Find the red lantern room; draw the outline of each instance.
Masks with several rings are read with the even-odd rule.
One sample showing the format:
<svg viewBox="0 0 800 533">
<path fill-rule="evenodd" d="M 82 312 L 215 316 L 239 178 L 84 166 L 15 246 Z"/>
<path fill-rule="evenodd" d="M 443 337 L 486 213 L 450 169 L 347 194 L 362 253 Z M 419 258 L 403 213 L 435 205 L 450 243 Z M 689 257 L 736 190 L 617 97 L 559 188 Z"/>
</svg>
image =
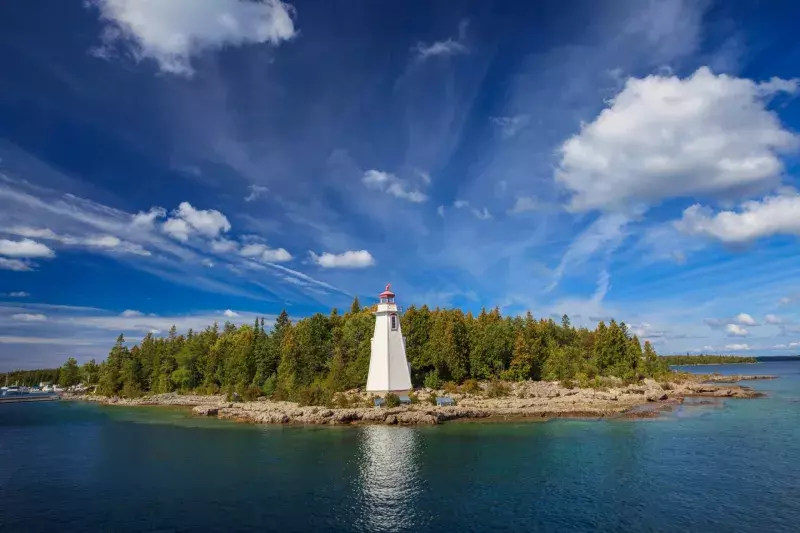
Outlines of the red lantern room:
<svg viewBox="0 0 800 533">
<path fill-rule="evenodd" d="M 380 303 L 395 303 L 395 294 L 391 290 L 391 284 L 387 284 L 384 291 L 379 295 Z"/>
</svg>

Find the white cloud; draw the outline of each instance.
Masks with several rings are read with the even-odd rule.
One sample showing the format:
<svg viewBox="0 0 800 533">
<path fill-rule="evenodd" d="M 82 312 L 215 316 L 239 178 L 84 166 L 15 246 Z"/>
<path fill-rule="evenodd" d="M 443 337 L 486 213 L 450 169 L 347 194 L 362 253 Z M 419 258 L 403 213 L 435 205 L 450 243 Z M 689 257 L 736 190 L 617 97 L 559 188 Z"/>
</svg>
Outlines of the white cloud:
<svg viewBox="0 0 800 533">
<path fill-rule="evenodd" d="M 470 209 L 471 214 L 480 220 L 487 220 L 492 218 L 491 214 L 485 206 L 481 209 L 474 207 Z M 454 208 L 459 209 L 470 208 L 470 203 L 465 200 L 455 200 L 453 204 Z"/>
<path fill-rule="evenodd" d="M 363 268 L 373 266 L 375 262 L 371 254 L 366 250 L 360 250 L 356 251 L 347 251 L 340 254 L 334 254 L 326 252 L 319 255 L 313 252 L 309 252 L 311 258 L 314 263 L 324 268 Z"/>
<path fill-rule="evenodd" d="M 765 317 L 765 323 L 772 325 L 778 325 L 783 323 L 782 319 L 776 315 L 772 314 L 767 314 Z"/>
<path fill-rule="evenodd" d="M 107 24 L 102 35 L 102 46 L 96 53 L 102 57 L 109 57 L 118 43 L 128 45 L 137 61 L 147 58 L 155 59 L 162 71 L 182 75 L 192 75 L 191 58 L 204 52 L 230 46 L 267 43 L 275 45 L 295 35 L 291 6 L 276 0 L 265 0 L 261 2 L 230 0 L 88 0 L 87 4 L 98 9 L 102 20 Z"/>
<path fill-rule="evenodd" d="M 11 317 L 12 319 L 22 321 L 43 321 L 47 319 L 46 315 L 42 314 L 18 313 L 20 314 L 13 314 Z"/>
<path fill-rule="evenodd" d="M 144 314 L 137 310 L 128 309 L 128 310 L 123 311 L 120 316 L 125 317 L 135 317 L 144 316 L 142 315 Z"/>
<path fill-rule="evenodd" d="M 370 189 L 381 191 L 401 199 L 416 203 L 421 203 L 427 200 L 428 196 L 417 189 L 410 190 L 408 183 L 404 180 L 399 178 L 393 174 L 376 170 L 367 170 L 362 177 L 362 183 Z"/>
<path fill-rule="evenodd" d="M 722 211 L 715 214 L 710 208 L 696 204 L 684 210 L 682 218 L 674 223 L 675 227 L 684 234 L 699 235 L 718 240 L 727 244 L 737 244 L 749 242 L 757 239 L 779 234 L 800 236 L 800 200 L 798 195 L 767 196 L 762 200 L 744 202 L 738 211 Z"/>
<path fill-rule="evenodd" d="M 417 54 L 420 59 L 425 59 L 436 56 L 449 56 L 468 53 L 468 48 L 463 44 L 450 38 L 444 41 L 437 41 L 431 44 L 427 45 L 423 43 L 418 43 L 413 49 Z"/>
<path fill-rule="evenodd" d="M 729 336 L 746 336 L 749 334 L 747 329 L 739 325 L 735 324 L 727 324 L 726 328 L 726 332 L 727 332 Z"/>
<path fill-rule="evenodd" d="M 132 225 L 136 227 L 148 228 L 148 229 L 153 227 L 155 220 L 163 218 L 166 216 L 166 210 L 160 207 L 153 207 L 147 212 L 140 212 L 132 216 Z"/>
<path fill-rule="evenodd" d="M 523 213 L 537 210 L 541 207 L 539 201 L 534 197 L 528 197 L 522 196 L 517 198 L 513 207 L 507 211 L 510 214 L 519 214 Z"/>
<path fill-rule="evenodd" d="M 239 317 L 239 314 L 229 309 L 228 309 L 224 311 L 223 315 L 226 317 L 230 318 L 234 318 Z"/>
<path fill-rule="evenodd" d="M 44 244 L 26 238 L 19 241 L 13 241 L 5 239 L 0 239 L 0 255 L 16 258 L 51 258 L 55 256 L 54 251 Z"/>
<path fill-rule="evenodd" d="M 151 256 L 150 252 L 138 244 L 123 240 L 111 235 L 90 235 L 82 237 L 77 237 L 70 235 L 60 235 L 47 228 L 37 228 L 25 226 L 15 226 L 5 231 L 8 233 L 25 237 L 31 237 L 55 241 L 67 246 L 76 246 L 94 248 L 98 248 L 110 252 L 129 253 L 144 256 Z M 142 227 L 142 222 L 137 222 L 134 217 L 133 224 Z"/>
<path fill-rule="evenodd" d="M 487 220 L 492 218 L 491 214 L 485 206 L 482 210 L 477 208 L 472 208 L 471 212 L 474 216 L 480 220 Z"/>
<path fill-rule="evenodd" d="M 464 43 L 468 24 L 468 20 L 462 20 L 459 25 L 459 35 L 457 40 L 450 38 L 443 41 L 437 41 L 429 45 L 421 42 L 412 48 L 419 60 L 425 60 L 429 58 L 438 56 L 445 57 L 460 54 L 467 54 L 469 50 Z"/>
<path fill-rule="evenodd" d="M 269 248 L 267 245 L 259 243 L 244 245 L 239 252 L 241 256 L 255 259 L 270 263 L 276 263 L 289 261 L 293 258 L 289 252 L 283 248 L 273 249 Z"/>
<path fill-rule="evenodd" d="M 71 346 L 91 346 L 94 342 L 80 339 L 68 338 L 38 337 L 30 337 L 10 336 L 0 335 L 0 344 L 39 344 L 48 345 Z"/>
<path fill-rule="evenodd" d="M 251 184 L 248 188 L 250 193 L 244 199 L 245 202 L 250 202 L 254 201 L 260 197 L 261 195 L 269 190 L 267 187 Z"/>
<path fill-rule="evenodd" d="M 32 271 L 33 269 L 29 264 L 23 261 L 16 259 L 7 259 L 0 256 L 0 270 L 23 271 Z"/>
<path fill-rule="evenodd" d="M 774 79 L 764 83 L 723 75 L 716 76 L 704 66 L 687 79 L 664 75 L 654 75 L 641 79 L 631 78 L 593 122 L 583 125 L 580 132 L 566 141 L 560 148 L 561 159 L 555 175 L 557 181 L 573 193 L 570 208 L 576 211 L 596 209 L 620 209 L 636 203 L 651 204 L 666 198 L 702 195 L 720 196 L 750 191 L 777 183 L 784 168 L 778 154 L 798 148 L 798 136 L 783 128 L 776 114 L 767 109 L 768 98 L 780 92 L 796 93 L 798 81 Z"/>
<path fill-rule="evenodd" d="M 23 298 L 30 297 L 30 293 L 23 291 L 15 291 L 17 292 L 12 292 L 7 295 L 10 297 L 19 298 Z"/>
<path fill-rule="evenodd" d="M 437 213 L 440 217 L 444 218 L 444 205 L 440 205 L 437 209 Z"/>
<path fill-rule="evenodd" d="M 222 238 L 221 239 L 215 240 L 210 243 L 211 248 L 213 252 L 222 254 L 231 252 L 235 251 L 238 247 L 238 243 L 234 241 Z"/>
<path fill-rule="evenodd" d="M 530 120 L 530 116 L 524 114 L 522 115 L 499 117 L 491 117 L 491 122 L 498 127 L 504 139 L 509 139 L 515 136 L 526 127 Z"/>
<path fill-rule="evenodd" d="M 221 233 L 229 231 L 231 226 L 228 220 L 223 214 L 216 210 L 197 210 L 189 202 L 183 202 L 179 205 L 177 216 L 184 220 L 191 226 L 193 230 L 202 235 L 209 238 L 215 238 Z"/>
<path fill-rule="evenodd" d="M 752 348 L 747 344 L 729 344 L 725 346 L 725 349 L 733 351 L 748 351 Z"/>
<path fill-rule="evenodd" d="M 740 313 L 735 317 L 736 323 L 747 326 L 754 326 L 757 324 L 754 318 L 750 315 L 746 313 Z"/>
<path fill-rule="evenodd" d="M 162 226 L 163 231 L 175 239 L 182 242 L 187 242 L 191 231 L 189 224 L 185 220 L 178 218 L 171 218 L 165 222 Z"/>
</svg>

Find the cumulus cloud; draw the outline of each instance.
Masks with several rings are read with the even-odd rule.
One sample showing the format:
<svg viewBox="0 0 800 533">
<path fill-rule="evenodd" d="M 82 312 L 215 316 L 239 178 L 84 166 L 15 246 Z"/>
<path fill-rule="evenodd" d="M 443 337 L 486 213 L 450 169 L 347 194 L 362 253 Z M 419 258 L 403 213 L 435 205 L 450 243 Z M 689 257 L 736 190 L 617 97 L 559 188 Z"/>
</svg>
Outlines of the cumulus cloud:
<svg viewBox="0 0 800 533">
<path fill-rule="evenodd" d="M 491 121 L 499 130 L 503 139 L 509 139 L 515 136 L 526 127 L 530 120 L 530 116 L 523 114 L 523 115 L 496 117 L 491 117 Z"/>
<path fill-rule="evenodd" d="M 748 330 L 741 326 L 737 324 L 727 324 L 725 329 L 729 336 L 746 336 L 749 334 Z"/>
<path fill-rule="evenodd" d="M 166 217 L 166 210 L 160 207 L 153 207 L 147 212 L 140 212 L 132 216 L 132 224 L 134 227 L 147 228 L 152 228 L 156 220 Z"/>
<path fill-rule="evenodd" d="M 132 242 L 126 241 L 112 235 L 90 235 L 78 237 L 71 235 L 58 234 L 48 228 L 38 228 L 26 226 L 14 226 L 4 232 L 24 237 L 29 237 L 55 241 L 66 246 L 74 246 L 101 249 L 108 252 L 112 252 L 127 253 L 144 256 L 150 256 L 152 253 L 140 245 Z M 133 224 L 137 224 L 141 228 L 141 222 L 138 223 L 134 220 Z"/>
<path fill-rule="evenodd" d="M 208 238 L 215 238 L 231 229 L 231 225 L 227 218 L 220 212 L 216 210 L 197 210 L 189 202 L 182 202 L 177 210 L 172 212 L 172 216 L 162 226 L 163 231 L 174 238 L 182 242 L 187 242 L 191 234 L 195 233 Z"/>
<path fill-rule="evenodd" d="M 412 189 L 406 180 L 401 179 L 393 174 L 376 170 L 367 170 L 362 177 L 362 183 L 368 188 L 381 191 L 401 199 L 415 203 L 420 203 L 424 202 L 428 199 L 427 195 L 417 189 Z"/>
<path fill-rule="evenodd" d="M 767 314 L 765 317 L 765 323 L 771 325 L 779 325 L 783 323 L 783 321 L 779 316 L 772 314 Z"/>
<path fill-rule="evenodd" d="M 224 311 L 223 315 L 226 317 L 231 318 L 235 318 L 239 316 L 239 314 L 229 309 L 228 309 Z"/>
<path fill-rule="evenodd" d="M 55 256 L 55 252 L 47 246 L 41 243 L 26 238 L 19 241 L 15 241 L 4 239 L 0 239 L 0 255 L 15 258 L 51 258 Z"/>
<path fill-rule="evenodd" d="M 634 204 L 652 204 L 666 198 L 702 195 L 725 196 L 763 188 L 777 183 L 784 168 L 779 154 L 797 149 L 798 137 L 783 127 L 776 114 L 767 108 L 769 98 L 779 93 L 796 93 L 798 84 L 796 80 L 772 80 L 760 83 L 751 80 L 724 75 L 715 75 L 704 66 L 686 79 L 665 75 L 653 75 L 642 79 L 630 78 L 606 109 L 560 147 L 560 162 L 555 174 L 556 181 L 573 193 L 569 208 L 575 211 L 622 209 Z"/>
<path fill-rule="evenodd" d="M 30 297 L 30 293 L 23 291 L 15 291 L 17 292 L 12 292 L 7 295 L 10 297 L 19 298 L 23 298 Z"/>
<path fill-rule="evenodd" d="M 261 195 L 269 190 L 267 187 L 252 184 L 248 187 L 249 193 L 244 199 L 245 202 L 250 202 L 254 201 L 260 197 Z"/>
<path fill-rule="evenodd" d="M 142 315 L 144 314 L 137 310 L 128 309 L 128 310 L 123 311 L 120 316 L 127 317 L 135 317 L 144 316 Z"/>
<path fill-rule="evenodd" d="M 235 251 L 238 247 L 238 243 L 234 241 L 222 238 L 212 241 L 210 244 L 212 251 L 216 253 L 227 253 Z"/>
<path fill-rule="evenodd" d="M 775 235 L 800 235 L 800 199 L 799 195 L 792 194 L 765 197 L 761 200 L 744 202 L 738 210 L 714 213 L 712 209 L 696 204 L 684 210 L 682 218 L 674 223 L 675 227 L 684 234 L 704 236 L 728 244 L 740 244 Z"/>
<path fill-rule="evenodd" d="M 29 322 L 44 321 L 48 318 L 43 314 L 19 313 L 11 316 L 12 319 L 16 320 Z"/>
<path fill-rule="evenodd" d="M 754 318 L 750 315 L 746 313 L 740 313 L 735 317 L 736 323 L 747 326 L 754 326 L 757 324 Z"/>
<path fill-rule="evenodd" d="M 139 0 L 88 0 L 87 5 L 97 8 L 101 19 L 106 25 L 102 34 L 102 46 L 96 51 L 99 57 L 112 57 L 117 45 L 127 46 L 137 60 L 149 58 L 155 60 L 162 71 L 182 75 L 192 75 L 191 58 L 209 50 L 214 50 L 229 46 L 269 43 L 275 45 L 294 36 L 293 9 L 278 0 L 248 1 L 232 0 L 171 0 L 167 1 Z"/>
<path fill-rule="evenodd" d="M 363 268 L 373 266 L 375 262 L 371 254 L 366 250 L 359 250 L 357 251 L 348 251 L 338 254 L 334 254 L 326 252 L 319 255 L 313 252 L 309 252 L 312 262 L 324 268 Z"/>
<path fill-rule="evenodd" d="M 243 246 L 239 253 L 241 256 L 270 263 L 275 263 L 284 262 L 292 260 L 291 254 L 283 248 L 273 249 L 262 243 L 254 243 Z"/>
<path fill-rule="evenodd" d="M 729 344 L 725 346 L 725 349 L 733 351 L 748 351 L 752 348 L 747 344 Z"/>
<path fill-rule="evenodd" d="M 0 270 L 23 271 L 32 271 L 33 269 L 31 265 L 21 260 L 15 259 L 9 259 L 0 257 Z"/>
</svg>

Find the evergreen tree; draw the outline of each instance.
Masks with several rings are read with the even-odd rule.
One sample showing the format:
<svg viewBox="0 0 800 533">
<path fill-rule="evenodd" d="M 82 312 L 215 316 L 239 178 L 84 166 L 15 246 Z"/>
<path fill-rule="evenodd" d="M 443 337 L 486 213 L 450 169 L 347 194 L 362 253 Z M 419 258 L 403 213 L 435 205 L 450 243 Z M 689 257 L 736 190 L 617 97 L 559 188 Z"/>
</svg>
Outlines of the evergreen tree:
<svg viewBox="0 0 800 533">
<path fill-rule="evenodd" d="M 76 385 L 80 382 L 80 373 L 76 358 L 70 357 L 62 368 L 59 377 L 59 385 L 66 388 Z"/>
</svg>

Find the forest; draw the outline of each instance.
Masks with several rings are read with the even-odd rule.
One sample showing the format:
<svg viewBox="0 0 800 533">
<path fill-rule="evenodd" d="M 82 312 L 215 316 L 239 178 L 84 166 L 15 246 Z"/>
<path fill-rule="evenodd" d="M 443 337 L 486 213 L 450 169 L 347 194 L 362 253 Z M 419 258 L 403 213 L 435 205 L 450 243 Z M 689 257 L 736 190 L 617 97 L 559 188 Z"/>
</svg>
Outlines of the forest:
<svg viewBox="0 0 800 533">
<path fill-rule="evenodd" d="M 757 358 L 745 356 L 721 355 L 687 355 L 676 355 L 660 356 L 670 365 L 694 365 L 717 364 L 728 364 L 757 363 Z"/>
<path fill-rule="evenodd" d="M 240 327 L 228 322 L 221 329 L 216 323 L 203 330 L 178 334 L 174 327 L 165 338 L 148 334 L 130 349 L 121 334 L 103 362 L 90 361 L 81 366 L 72 357 L 58 371 L 57 381 L 64 387 L 77 384 L 96 385 L 97 394 L 135 397 L 146 393 L 191 392 L 204 394 L 235 393 L 247 399 L 263 396 L 311 403 L 329 397 L 334 393 L 365 385 L 369 366 L 370 343 L 374 327 L 373 308 L 362 307 L 356 297 L 350 309 L 341 315 L 336 308 L 327 315 L 317 314 L 293 322 L 284 309 L 270 329 L 262 319 Z M 667 362 L 658 357 L 649 341 L 642 345 L 623 322 L 600 322 L 594 330 L 573 327 L 565 314 L 558 324 L 552 319 L 535 319 L 529 311 L 526 316 L 503 317 L 498 308 L 475 315 L 458 310 L 410 306 L 401 317 L 401 327 L 406 338 L 406 349 L 415 386 L 438 388 L 450 382 L 458 384 L 468 380 L 541 380 L 575 381 L 583 387 L 602 376 L 614 376 L 633 382 L 648 376 L 657 377 L 669 372 Z"/>
</svg>

